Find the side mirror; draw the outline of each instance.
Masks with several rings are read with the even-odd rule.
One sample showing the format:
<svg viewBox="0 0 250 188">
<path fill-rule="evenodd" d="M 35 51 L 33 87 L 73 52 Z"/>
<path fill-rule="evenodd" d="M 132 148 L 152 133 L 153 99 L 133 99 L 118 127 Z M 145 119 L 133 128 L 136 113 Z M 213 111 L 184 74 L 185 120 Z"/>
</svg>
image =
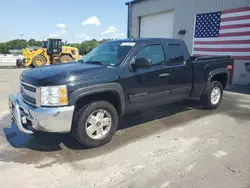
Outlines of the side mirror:
<svg viewBox="0 0 250 188">
<path fill-rule="evenodd" d="M 144 58 L 137 58 L 133 64 L 132 63 L 132 67 L 134 70 L 140 68 L 148 68 L 152 66 L 152 61 L 150 59 Z"/>
<path fill-rule="evenodd" d="M 85 62 L 81 59 L 79 59 L 75 62 L 79 63 L 83 63 Z"/>
</svg>

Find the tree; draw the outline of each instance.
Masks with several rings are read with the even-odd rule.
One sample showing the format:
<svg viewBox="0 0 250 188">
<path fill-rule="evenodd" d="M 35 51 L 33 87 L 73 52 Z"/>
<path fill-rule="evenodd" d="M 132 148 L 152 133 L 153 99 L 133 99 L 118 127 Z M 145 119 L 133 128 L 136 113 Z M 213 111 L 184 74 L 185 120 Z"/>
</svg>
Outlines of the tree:
<svg viewBox="0 0 250 188">
<path fill-rule="evenodd" d="M 35 39 L 30 39 L 28 42 L 29 47 L 30 46 L 34 46 L 35 42 L 36 42 Z"/>
<path fill-rule="evenodd" d="M 42 42 L 41 41 L 37 41 L 34 39 L 30 39 L 28 42 L 28 46 L 39 46 L 43 45 L 41 44 Z"/>
<path fill-rule="evenodd" d="M 8 49 L 19 49 L 26 48 L 28 46 L 28 42 L 26 40 L 22 39 L 17 39 L 10 41 L 6 42 L 6 44 L 8 47 Z"/>
<path fill-rule="evenodd" d="M 7 54 L 9 52 L 8 49 L 7 45 L 4 43 L 0 43 L 0 54 Z"/>
<path fill-rule="evenodd" d="M 42 46 L 42 42 L 40 41 L 35 41 L 33 45 L 34 46 Z"/>
<path fill-rule="evenodd" d="M 39 41 L 34 40 L 36 39 L 31 39 L 28 41 L 21 39 L 14 39 L 16 40 L 9 41 L 5 43 L 0 43 L 0 53 L 1 53 L 5 54 L 9 52 L 9 49 L 20 49 L 25 48 L 29 46 L 41 46 L 43 42 Z M 82 43 L 66 44 L 67 46 L 71 46 L 79 49 L 80 56 L 81 55 L 83 55 L 89 53 L 92 49 L 101 44 L 105 42 L 111 40 L 109 39 L 103 39 L 102 41 L 98 41 L 95 39 L 92 40 L 83 42 Z"/>
<path fill-rule="evenodd" d="M 112 40 L 110 39 L 103 39 L 103 40 L 99 42 L 102 43 Z"/>
</svg>

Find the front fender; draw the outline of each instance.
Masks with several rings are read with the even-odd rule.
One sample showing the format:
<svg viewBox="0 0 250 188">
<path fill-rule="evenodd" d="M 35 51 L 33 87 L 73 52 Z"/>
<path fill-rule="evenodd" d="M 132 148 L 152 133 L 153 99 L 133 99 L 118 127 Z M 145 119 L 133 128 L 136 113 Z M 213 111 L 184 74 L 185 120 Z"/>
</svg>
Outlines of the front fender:
<svg viewBox="0 0 250 188">
<path fill-rule="evenodd" d="M 80 98 L 94 94 L 105 92 L 116 92 L 118 95 L 120 100 L 121 108 L 121 113 L 124 114 L 125 110 L 125 101 L 123 89 L 119 83 L 106 83 L 104 84 L 100 84 L 86 87 L 78 89 L 72 92 L 69 98 L 69 105 L 75 105 Z"/>
</svg>

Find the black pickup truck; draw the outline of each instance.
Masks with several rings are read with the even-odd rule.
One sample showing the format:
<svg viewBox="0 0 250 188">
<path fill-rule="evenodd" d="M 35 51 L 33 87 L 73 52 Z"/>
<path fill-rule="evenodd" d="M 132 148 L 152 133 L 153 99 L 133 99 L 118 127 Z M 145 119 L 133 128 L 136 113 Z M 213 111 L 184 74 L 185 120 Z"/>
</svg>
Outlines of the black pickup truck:
<svg viewBox="0 0 250 188">
<path fill-rule="evenodd" d="M 234 68 L 234 60 L 227 56 L 209 57 L 191 57 L 184 42 L 178 39 L 168 39 L 146 38 L 148 39 L 118 40 L 110 41 L 102 44 L 80 59 L 72 63 L 48 66 L 25 71 L 20 75 L 20 91 L 16 96 L 12 95 L 9 96 L 9 106 L 12 118 L 23 133 L 32 134 L 39 132 L 54 132 L 63 133 L 72 132 L 76 139 L 82 144 L 88 147 L 96 147 L 109 142 L 117 129 L 118 125 L 118 117 L 123 115 L 129 112 L 146 109 L 150 107 L 156 106 L 192 98 L 200 98 L 205 108 L 214 109 L 218 107 L 222 99 L 224 89 L 227 85 L 231 85 Z"/>
</svg>

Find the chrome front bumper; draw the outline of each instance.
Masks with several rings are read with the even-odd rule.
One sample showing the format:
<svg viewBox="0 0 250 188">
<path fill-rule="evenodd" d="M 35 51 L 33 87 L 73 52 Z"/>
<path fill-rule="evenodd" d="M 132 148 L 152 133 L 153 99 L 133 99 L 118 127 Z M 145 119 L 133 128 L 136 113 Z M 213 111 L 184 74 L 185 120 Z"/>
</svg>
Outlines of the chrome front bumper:
<svg viewBox="0 0 250 188">
<path fill-rule="evenodd" d="M 64 133 L 70 132 L 74 109 L 74 106 L 64 107 L 45 108 L 39 107 L 41 108 L 34 107 L 25 103 L 24 102 L 21 94 L 19 92 L 16 97 L 13 95 L 9 95 L 9 107 L 12 118 L 15 122 L 20 131 L 21 131 L 27 134 L 33 134 L 33 130 L 31 129 L 45 132 Z"/>
</svg>

